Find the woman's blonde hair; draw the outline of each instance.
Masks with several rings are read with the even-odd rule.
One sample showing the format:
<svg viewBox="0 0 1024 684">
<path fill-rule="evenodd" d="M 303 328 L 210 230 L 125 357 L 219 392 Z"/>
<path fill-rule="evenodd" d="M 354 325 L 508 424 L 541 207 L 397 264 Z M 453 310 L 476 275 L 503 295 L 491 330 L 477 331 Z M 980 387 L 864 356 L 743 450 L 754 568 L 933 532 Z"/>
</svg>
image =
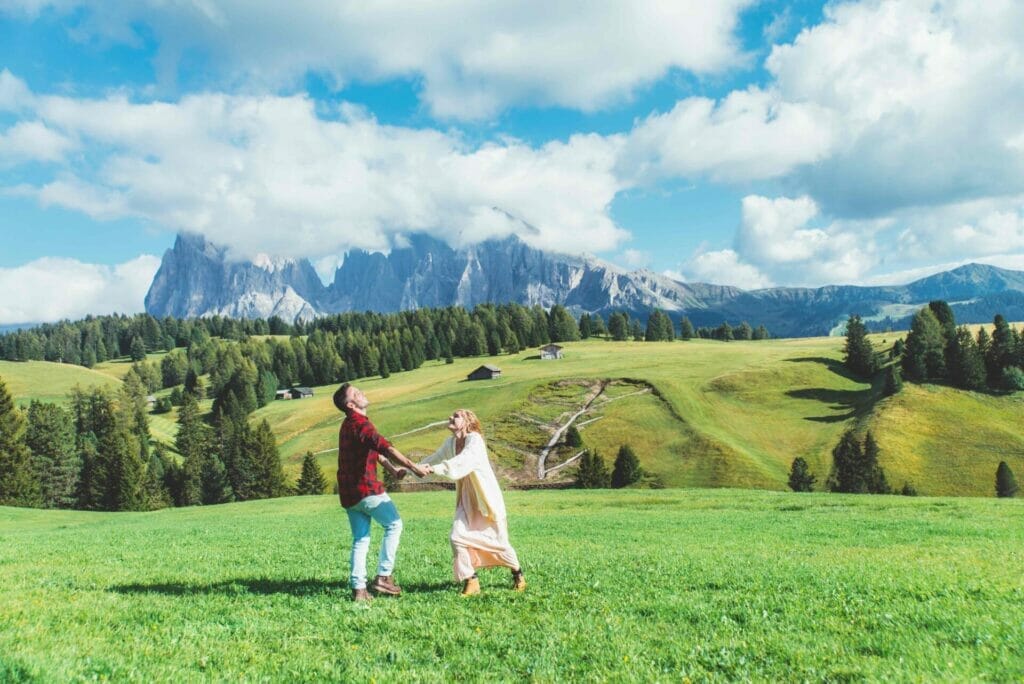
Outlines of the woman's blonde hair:
<svg viewBox="0 0 1024 684">
<path fill-rule="evenodd" d="M 482 429 L 481 424 L 475 413 L 468 409 L 457 409 L 455 412 L 463 417 L 466 422 L 466 428 L 467 432 L 475 432 L 482 435 Z"/>
</svg>

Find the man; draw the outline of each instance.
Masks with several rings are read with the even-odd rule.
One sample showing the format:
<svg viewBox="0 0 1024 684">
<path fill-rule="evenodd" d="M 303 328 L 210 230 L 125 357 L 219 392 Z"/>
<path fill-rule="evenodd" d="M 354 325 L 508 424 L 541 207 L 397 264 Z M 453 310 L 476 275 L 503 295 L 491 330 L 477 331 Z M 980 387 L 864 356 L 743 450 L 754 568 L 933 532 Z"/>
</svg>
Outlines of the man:
<svg viewBox="0 0 1024 684">
<path fill-rule="evenodd" d="M 340 501 L 347 513 L 353 537 L 350 583 L 353 601 L 369 601 L 371 597 L 367 590 L 366 563 L 370 540 L 370 526 L 373 519 L 385 529 L 376 576 L 369 587 L 376 593 L 397 596 L 402 591 L 392 578 L 396 555 L 402 530 L 402 522 L 397 510 L 377 476 L 377 465 L 384 455 L 420 476 L 425 473 L 380 435 L 365 413 L 370 402 L 360 390 L 348 383 L 343 383 L 333 396 L 334 405 L 346 414 L 339 433 L 338 469 L 337 478 Z"/>
</svg>

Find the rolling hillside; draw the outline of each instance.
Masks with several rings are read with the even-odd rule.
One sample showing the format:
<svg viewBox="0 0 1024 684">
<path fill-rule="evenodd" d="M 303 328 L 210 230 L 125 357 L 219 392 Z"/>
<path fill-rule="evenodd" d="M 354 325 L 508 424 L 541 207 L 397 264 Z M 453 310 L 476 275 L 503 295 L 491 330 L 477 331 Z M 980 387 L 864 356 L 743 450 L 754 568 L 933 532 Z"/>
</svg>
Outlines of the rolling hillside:
<svg viewBox="0 0 1024 684">
<path fill-rule="evenodd" d="M 831 451 L 842 432 L 851 427 L 872 429 L 882 449 L 881 463 L 894 487 L 909 480 L 922 494 L 992 496 L 996 464 L 1005 459 L 1017 473 L 1024 473 L 1024 438 L 1017 426 L 1024 422 L 1024 392 L 1009 396 L 965 392 L 938 385 L 907 386 L 899 396 L 882 399 L 880 388 L 850 377 L 842 366 L 842 338 L 811 338 L 752 342 L 618 343 L 596 340 L 567 344 L 562 361 L 540 361 L 534 349 L 516 355 L 426 363 L 419 370 L 359 381 L 372 403 L 370 417 L 406 454 L 422 457 L 440 445 L 447 433 L 441 421 L 456 407 L 473 408 L 480 416 L 498 471 L 508 482 L 537 483 L 538 457 L 557 427 L 591 400 L 590 410 L 576 421 L 586 447 L 596 448 L 610 465 L 621 443 L 632 445 L 654 485 L 783 489 L 793 457 L 804 456 L 822 487 L 831 463 Z M 252 415 L 270 421 L 288 471 L 296 476 L 305 451 L 315 452 L 329 477 L 333 475 L 339 415 L 330 400 L 334 386 L 316 388 L 313 399 L 275 402 Z M 105 382 L 103 374 L 73 367 L 39 363 L 0 365 L 0 373 L 21 403 L 40 389 L 48 398 L 84 377 Z M 546 458 L 547 482 L 572 479 L 574 467 L 557 468 L 575 454 L 558 444 Z M 174 440 L 173 414 L 152 417 L 153 436 L 168 444 Z M 468 382 L 464 377 L 483 362 L 498 365 L 504 373 L 498 380 Z M 872 336 L 878 348 L 888 347 L 897 337 L 891 334 Z M 12 366 L 23 372 L 12 381 L 4 371 Z M 47 380 L 33 383 L 34 374 Z"/>
<path fill-rule="evenodd" d="M 36 399 L 48 402 L 65 403 L 73 387 L 79 385 L 84 388 L 99 386 L 115 388 L 120 385 L 120 380 L 107 374 L 79 366 L 39 361 L 16 362 L 0 361 L 0 376 L 5 382 L 9 391 L 20 406 L 27 406 L 32 399 Z"/>
</svg>

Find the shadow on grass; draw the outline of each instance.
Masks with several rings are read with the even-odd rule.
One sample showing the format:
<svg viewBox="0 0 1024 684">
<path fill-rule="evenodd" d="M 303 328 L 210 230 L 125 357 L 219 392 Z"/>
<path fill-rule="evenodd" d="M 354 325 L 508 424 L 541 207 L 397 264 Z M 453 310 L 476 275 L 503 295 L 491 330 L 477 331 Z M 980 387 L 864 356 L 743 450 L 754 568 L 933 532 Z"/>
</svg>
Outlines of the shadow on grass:
<svg viewBox="0 0 1024 684">
<path fill-rule="evenodd" d="M 794 398 L 812 400 L 827 404 L 835 413 L 829 415 L 805 417 L 805 420 L 827 423 L 839 423 L 855 418 L 862 418 L 870 414 L 874 404 L 881 396 L 879 383 L 872 379 L 871 386 L 861 390 L 840 390 L 821 388 L 811 388 L 787 391 L 786 395 Z M 852 374 L 842 361 L 826 357 L 817 356 L 788 359 L 791 363 L 817 363 L 825 366 L 832 372 L 846 379 L 856 382 L 865 382 L 865 379 Z"/>
<path fill-rule="evenodd" d="M 263 578 L 238 578 L 212 583 L 189 582 L 141 583 L 120 584 L 109 587 L 108 591 L 125 594 L 160 594 L 178 596 L 213 594 L 235 595 L 240 594 L 255 594 L 260 595 L 283 594 L 302 596 L 348 591 L 347 580 L 327 581 L 311 579 L 305 580 L 290 580 Z"/>
<path fill-rule="evenodd" d="M 863 415 L 871 410 L 871 389 L 857 391 L 825 389 L 819 388 L 808 388 L 810 389 L 791 390 L 786 392 L 787 396 L 800 399 L 813 400 L 828 404 L 829 408 L 838 412 L 824 416 L 816 416 L 806 417 L 805 420 L 828 423 L 843 422 Z"/>
<path fill-rule="evenodd" d="M 788 362 L 795 363 L 817 363 L 825 366 L 832 372 L 847 379 L 854 381 L 864 382 L 864 379 L 855 375 L 847 368 L 843 362 L 836 359 L 819 356 L 813 356 L 811 357 L 802 357 L 787 359 Z"/>
<path fill-rule="evenodd" d="M 347 581 L 343 580 L 327 581 L 311 579 L 305 580 L 289 580 L 262 578 L 238 578 L 211 583 L 178 583 L 174 582 L 146 584 L 142 583 L 121 584 L 109 587 L 108 591 L 124 594 L 160 594 L 174 596 L 186 596 L 216 594 L 231 595 L 241 595 L 245 594 L 262 595 L 285 594 L 296 596 L 311 596 L 323 594 L 342 594 L 347 597 L 349 589 Z M 443 591 L 451 591 L 454 586 L 450 583 L 415 583 L 404 585 L 403 591 L 409 593 L 425 593 Z"/>
</svg>

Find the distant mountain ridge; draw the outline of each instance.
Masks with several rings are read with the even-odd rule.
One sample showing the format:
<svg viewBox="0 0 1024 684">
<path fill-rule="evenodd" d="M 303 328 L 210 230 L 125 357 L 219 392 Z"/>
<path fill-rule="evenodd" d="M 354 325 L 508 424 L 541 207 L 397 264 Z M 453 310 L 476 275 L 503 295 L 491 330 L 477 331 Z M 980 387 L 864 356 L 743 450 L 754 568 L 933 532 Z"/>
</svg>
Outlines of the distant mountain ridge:
<svg viewBox="0 0 1024 684">
<path fill-rule="evenodd" d="M 468 308 L 486 302 L 549 306 L 561 303 L 577 314 L 624 310 L 644 318 L 654 308 L 665 310 L 677 321 L 685 315 L 697 326 L 744 322 L 766 325 L 773 335 L 788 337 L 834 334 L 851 312 L 860 314 L 873 329 L 904 328 L 915 310 L 935 298 L 949 301 L 960 322 L 990 322 L 996 312 L 1012 320 L 1024 319 L 1024 273 L 974 263 L 899 286 L 827 286 L 816 288 L 781 287 L 747 291 L 731 286 L 680 282 L 646 270 L 629 271 L 592 257 L 561 255 L 532 248 L 515 236 L 456 249 L 428 235 L 410 235 L 406 245 L 385 254 L 354 250 L 348 253 L 329 286 L 324 286 L 309 261 L 260 258 L 254 261 L 228 261 L 225 250 L 197 236 L 182 234 L 165 254 L 145 300 L 146 311 L 155 316 L 193 317 L 215 315 L 238 317 L 280 317 L 287 320 L 308 319 L 330 313 L 371 310 L 381 312 L 460 305 Z"/>
</svg>

